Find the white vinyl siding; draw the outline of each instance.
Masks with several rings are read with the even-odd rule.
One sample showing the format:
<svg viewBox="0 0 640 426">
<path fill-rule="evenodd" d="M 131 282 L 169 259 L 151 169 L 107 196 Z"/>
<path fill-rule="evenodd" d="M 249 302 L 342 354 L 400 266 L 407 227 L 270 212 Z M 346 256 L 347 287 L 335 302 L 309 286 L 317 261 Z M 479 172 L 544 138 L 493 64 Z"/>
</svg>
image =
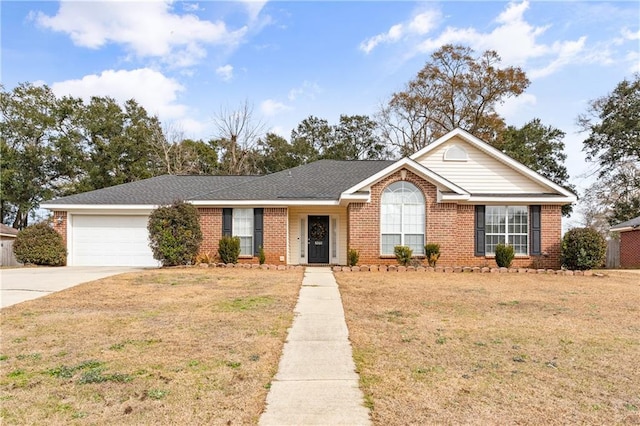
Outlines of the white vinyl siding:
<svg viewBox="0 0 640 426">
<path fill-rule="evenodd" d="M 240 255 L 245 256 L 253 256 L 253 241 L 254 219 L 254 212 L 252 208 L 233 208 L 233 235 L 240 238 L 240 244 L 241 248 Z"/>
<path fill-rule="evenodd" d="M 394 246 L 403 245 L 410 247 L 415 255 L 424 255 L 425 208 L 424 196 L 416 186 L 408 182 L 400 181 L 389 185 L 382 193 L 380 226 L 381 232 L 381 255 L 394 255 Z"/>
<path fill-rule="evenodd" d="M 546 188 L 491 156 L 458 138 L 454 138 L 440 146 L 436 149 L 416 159 L 419 163 L 469 192 L 473 194 L 491 193 L 504 194 L 522 194 L 551 192 L 550 188 Z M 454 145 L 461 147 L 467 152 L 468 160 L 463 162 L 457 161 L 444 161 L 445 152 Z"/>
<path fill-rule="evenodd" d="M 513 246 L 516 255 L 528 255 L 528 208 L 525 206 L 486 206 L 485 215 L 485 227 L 486 243 L 485 250 L 487 255 L 494 255 L 496 246 L 501 243 Z"/>
</svg>

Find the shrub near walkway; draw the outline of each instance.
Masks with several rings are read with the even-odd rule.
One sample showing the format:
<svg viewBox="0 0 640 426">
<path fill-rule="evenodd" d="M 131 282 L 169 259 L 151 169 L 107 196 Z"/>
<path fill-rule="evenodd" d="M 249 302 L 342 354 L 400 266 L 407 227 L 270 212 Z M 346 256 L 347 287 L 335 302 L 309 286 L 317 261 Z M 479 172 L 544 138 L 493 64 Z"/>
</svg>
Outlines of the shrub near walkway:
<svg viewBox="0 0 640 426">
<path fill-rule="evenodd" d="M 287 329 L 292 321 L 294 307 L 302 278 L 302 271 L 267 271 L 218 268 L 214 270 L 186 269 L 157 270 L 119 276 L 86 284 L 43 298 L 2 309 L 2 346 L 0 350 L 0 387 L 2 424 L 252 424 L 256 423 L 263 408 L 270 381 L 276 371 Z"/>
<path fill-rule="evenodd" d="M 374 424 L 382 425 L 435 424 L 640 424 L 640 281 L 637 274 L 621 273 L 600 277 L 579 277 L 548 275 L 498 274 L 426 274 L 336 273 L 341 292 L 356 363 L 367 404 L 371 407 Z"/>
</svg>

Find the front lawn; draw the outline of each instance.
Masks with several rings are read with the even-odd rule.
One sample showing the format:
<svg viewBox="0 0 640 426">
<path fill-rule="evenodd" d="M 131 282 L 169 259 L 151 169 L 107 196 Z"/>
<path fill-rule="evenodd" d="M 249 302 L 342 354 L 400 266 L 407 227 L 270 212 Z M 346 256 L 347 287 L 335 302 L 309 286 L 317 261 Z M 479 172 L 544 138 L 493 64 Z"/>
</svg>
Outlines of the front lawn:
<svg viewBox="0 0 640 426">
<path fill-rule="evenodd" d="M 618 273 L 603 277 L 589 277 L 517 274 L 369 273 L 342 273 L 335 273 L 340 286 L 356 363 L 367 405 L 372 409 L 372 417 L 376 425 L 442 424 L 640 424 L 640 274 Z"/>
<path fill-rule="evenodd" d="M 0 315 L 2 323 L 2 346 L 0 350 L 0 391 L 2 424 L 90 424 L 94 425 L 137 424 L 256 424 L 263 407 L 270 381 L 275 373 L 302 279 L 302 271 L 270 271 L 216 268 L 155 270 L 118 276 L 78 286 L 59 293 L 3 309 Z"/>
</svg>

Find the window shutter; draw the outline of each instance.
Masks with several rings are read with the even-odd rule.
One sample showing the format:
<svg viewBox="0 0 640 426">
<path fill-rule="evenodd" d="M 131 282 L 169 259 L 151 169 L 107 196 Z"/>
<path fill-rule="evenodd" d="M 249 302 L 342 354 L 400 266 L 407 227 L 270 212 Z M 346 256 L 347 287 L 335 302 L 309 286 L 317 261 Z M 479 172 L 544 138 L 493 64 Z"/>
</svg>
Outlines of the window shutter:
<svg viewBox="0 0 640 426">
<path fill-rule="evenodd" d="M 223 210 L 222 227 L 222 235 L 225 236 L 232 236 L 232 222 L 233 224 L 232 209 L 230 208 L 224 208 Z"/>
<path fill-rule="evenodd" d="M 530 228 L 531 232 L 530 241 L 530 254 L 535 256 L 541 254 L 541 205 L 530 205 L 530 219 L 531 223 Z"/>
<path fill-rule="evenodd" d="M 485 256 L 485 205 L 476 205 L 475 208 L 475 256 Z"/>
<path fill-rule="evenodd" d="M 259 254 L 259 250 L 260 246 L 263 246 L 263 222 L 264 208 L 255 208 L 254 211 L 254 253 L 256 256 Z"/>
</svg>

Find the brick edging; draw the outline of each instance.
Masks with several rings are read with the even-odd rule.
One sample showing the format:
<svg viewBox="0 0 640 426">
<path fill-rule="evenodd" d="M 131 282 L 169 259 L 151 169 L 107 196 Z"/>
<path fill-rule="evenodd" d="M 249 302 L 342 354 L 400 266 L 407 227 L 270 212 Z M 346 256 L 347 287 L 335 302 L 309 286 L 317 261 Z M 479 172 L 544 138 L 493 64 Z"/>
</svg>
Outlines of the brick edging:
<svg viewBox="0 0 640 426">
<path fill-rule="evenodd" d="M 332 272 L 415 272 L 438 273 L 506 273 L 535 274 L 589 276 L 600 276 L 600 274 L 596 274 L 591 270 L 565 270 L 522 268 L 500 268 L 478 267 L 420 267 L 393 265 L 363 265 L 350 267 L 346 266 L 332 266 Z M 306 267 L 302 265 L 277 265 L 240 263 L 234 264 L 215 263 L 209 264 L 203 263 L 193 266 L 203 268 L 231 268 L 250 269 L 273 270 L 302 270 Z"/>
<path fill-rule="evenodd" d="M 354 267 L 340 266 L 335 266 L 331 269 L 335 272 L 413 272 L 442 273 L 501 273 L 540 274 L 559 275 L 594 276 L 593 270 L 565 270 L 522 268 L 500 268 L 478 267 L 428 267 L 418 266 L 420 267 L 392 265 L 363 265 Z"/>
</svg>

